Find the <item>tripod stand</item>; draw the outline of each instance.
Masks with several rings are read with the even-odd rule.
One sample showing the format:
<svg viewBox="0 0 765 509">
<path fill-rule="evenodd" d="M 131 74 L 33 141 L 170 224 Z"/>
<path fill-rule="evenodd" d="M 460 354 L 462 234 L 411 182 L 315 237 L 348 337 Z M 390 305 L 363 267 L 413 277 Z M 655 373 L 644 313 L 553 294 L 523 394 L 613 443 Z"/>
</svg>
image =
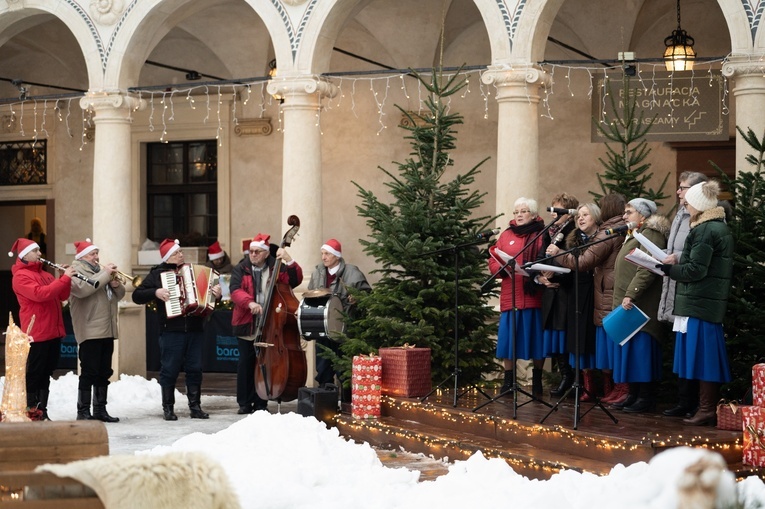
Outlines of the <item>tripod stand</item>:
<svg viewBox="0 0 765 509">
<path fill-rule="evenodd" d="M 490 398 L 481 388 L 475 385 L 471 385 L 459 394 L 459 377 L 461 370 L 459 366 L 459 258 L 459 253 L 461 249 L 477 245 L 481 243 L 486 242 L 489 238 L 480 238 L 474 241 L 430 252 L 428 255 L 433 255 L 441 253 L 453 253 L 454 257 L 454 281 L 455 285 L 454 308 L 454 368 L 451 374 L 441 382 L 434 387 L 431 391 L 420 399 L 420 403 L 424 401 L 445 384 L 452 378 L 454 379 L 454 395 L 453 406 L 457 408 L 457 403 L 458 399 L 474 389 L 485 397 Z"/>
<path fill-rule="evenodd" d="M 498 271 L 491 275 L 489 279 L 481 286 L 484 287 L 498 275 L 504 271 L 509 275 L 511 283 L 511 351 L 512 359 L 511 359 L 513 378 L 511 388 L 500 393 L 472 410 L 474 412 L 494 402 L 506 403 L 500 399 L 510 392 L 513 392 L 513 419 L 517 419 L 517 409 L 533 401 L 541 403 L 549 407 L 553 406 L 518 387 L 517 380 L 517 344 L 516 315 L 517 311 L 516 302 L 516 282 L 515 277 L 516 273 L 521 273 L 522 276 L 528 276 L 527 272 L 516 265 L 516 258 L 522 254 L 528 247 L 536 243 L 537 239 L 542 235 L 555 223 L 554 219 L 550 224 L 546 225 L 542 230 L 520 249 L 514 257 L 510 257 Z M 519 405 L 518 398 L 519 393 L 523 394 L 531 399 Z"/>
<path fill-rule="evenodd" d="M 540 262 L 553 259 L 568 253 L 573 254 L 574 266 L 574 347 L 575 352 L 574 373 L 574 382 L 551 408 L 549 412 L 540 420 L 540 425 L 566 400 L 570 393 L 574 391 L 574 416 L 573 429 L 577 430 L 580 417 L 583 417 L 593 409 L 599 407 L 615 424 L 619 421 L 603 406 L 599 398 L 580 384 L 582 350 L 580 342 L 580 319 L 581 311 L 579 303 L 579 280 L 580 276 L 579 263 L 579 257 L 582 249 L 609 240 L 613 236 L 608 236 L 597 241 L 581 246 L 576 246 L 569 250 L 561 252 L 553 256 L 540 260 Z M 596 403 L 580 416 L 580 396 L 582 391 L 586 394 Z"/>
</svg>

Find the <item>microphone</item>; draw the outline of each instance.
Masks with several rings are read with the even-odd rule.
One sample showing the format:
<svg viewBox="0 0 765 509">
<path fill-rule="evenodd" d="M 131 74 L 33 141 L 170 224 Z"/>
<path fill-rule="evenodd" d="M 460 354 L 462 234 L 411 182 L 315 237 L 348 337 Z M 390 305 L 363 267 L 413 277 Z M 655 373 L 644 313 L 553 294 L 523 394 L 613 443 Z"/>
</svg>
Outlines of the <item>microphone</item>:
<svg viewBox="0 0 765 509">
<path fill-rule="evenodd" d="M 559 232 L 554 238 L 552 241 L 552 244 L 556 246 L 563 240 L 564 236 L 563 232 Z"/>
<path fill-rule="evenodd" d="M 576 215 L 577 213 L 577 209 L 568 209 L 553 207 L 548 207 L 545 209 L 549 212 L 555 213 L 561 215 L 569 214 L 572 215 Z"/>
<path fill-rule="evenodd" d="M 622 233 L 634 228 L 638 226 L 638 223 L 634 222 L 629 222 L 624 225 L 614 228 L 609 228 L 605 230 L 605 235 L 611 235 L 617 233 Z"/>
<path fill-rule="evenodd" d="M 496 229 L 489 230 L 482 232 L 477 233 L 476 236 L 477 239 L 487 239 L 491 237 L 500 233 L 501 232 L 501 228 L 494 228 Z"/>
</svg>

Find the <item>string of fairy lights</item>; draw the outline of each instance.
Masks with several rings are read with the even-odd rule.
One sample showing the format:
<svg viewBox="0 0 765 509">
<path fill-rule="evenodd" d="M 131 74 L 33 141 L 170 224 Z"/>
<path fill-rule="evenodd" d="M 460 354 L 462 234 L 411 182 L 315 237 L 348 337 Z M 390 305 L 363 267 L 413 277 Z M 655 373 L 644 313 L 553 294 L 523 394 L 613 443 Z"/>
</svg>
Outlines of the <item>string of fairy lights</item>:
<svg viewBox="0 0 765 509">
<path fill-rule="evenodd" d="M 258 101 L 256 116 L 261 119 L 276 106 L 276 131 L 284 133 L 285 127 L 282 116 L 283 102 L 288 102 L 293 91 L 278 99 L 267 92 L 268 77 L 246 79 L 131 88 L 121 93 L 130 94 L 146 101 L 148 111 L 148 128 L 150 132 L 159 132 L 158 141 L 167 142 L 176 116 L 176 109 L 184 104 L 191 110 L 201 110 L 202 124 L 217 123 L 216 139 L 221 140 L 222 131 L 229 127 L 224 120 L 224 103 L 231 101 L 231 127 L 237 127 L 250 101 Z M 394 94 L 398 93 L 410 111 L 422 113 L 428 92 L 417 79 L 416 93 L 412 91 L 412 72 L 409 68 L 391 71 L 362 73 L 331 73 L 311 78 L 326 80 L 334 86 L 337 93 L 322 100 L 316 110 L 315 124 L 321 130 L 321 116 L 348 108 L 355 118 L 359 118 L 358 108 L 362 101 L 370 101 L 376 116 L 375 127 L 378 136 L 393 123 L 389 119 L 395 108 Z M 53 113 L 58 121 L 65 124 L 67 135 L 74 137 L 70 120 L 73 99 L 79 99 L 83 93 L 69 95 L 26 97 L 15 100 L 0 100 L 0 115 L 7 106 L 6 132 L 12 132 L 16 121 L 18 135 L 36 140 L 40 137 L 49 137 L 51 128 L 48 117 Z M 572 88 L 572 75 L 586 72 L 589 85 L 586 95 L 591 100 L 597 78 L 602 77 L 600 122 L 605 122 L 610 83 L 626 69 L 623 63 L 608 65 L 568 65 L 552 62 L 542 62 L 537 66 L 551 78 L 540 85 L 540 117 L 553 121 L 554 117 L 551 101 L 556 94 L 573 98 L 577 95 Z M 460 93 L 445 99 L 448 112 L 454 99 L 465 100 L 473 93 L 476 80 L 483 107 L 483 120 L 489 120 L 490 99 L 497 86 L 484 84 L 483 74 L 494 71 L 483 65 L 463 69 L 453 68 L 443 71 L 443 79 L 449 79 L 456 74 L 464 77 L 466 85 Z M 656 74 L 664 68 L 662 63 L 639 62 L 633 65 L 634 77 L 648 94 L 656 89 Z M 695 69 L 682 75 L 713 85 L 713 78 L 726 61 L 727 57 L 698 63 Z M 82 108 L 82 130 L 80 151 L 88 142 L 87 132 L 94 127 L 92 108 Z M 723 76 L 722 112 L 728 114 L 728 78 Z M 499 71 L 525 71 L 525 68 L 505 67 Z M 531 87 L 526 87 L 529 104 L 533 101 Z M 24 111 L 32 108 L 32 126 Z M 765 62 L 756 59 L 762 70 L 765 76 Z M 416 70 L 421 74 L 430 74 L 431 69 Z M 272 78 L 271 80 L 288 82 L 290 78 Z M 205 104 L 201 107 L 197 104 L 201 97 Z M 64 106 L 68 113 L 62 115 Z"/>
<path fill-rule="evenodd" d="M 594 449 L 594 455 L 608 458 L 652 456 L 658 450 L 677 446 L 703 447 L 727 456 L 734 455 L 740 457 L 743 449 L 743 442 L 740 436 L 720 441 L 711 441 L 708 436 L 679 434 L 665 436 L 649 431 L 639 438 L 605 437 L 601 434 L 573 430 L 557 425 L 545 426 L 492 415 L 465 411 L 420 401 L 384 396 L 382 400 L 383 415 L 397 417 L 407 422 L 441 422 L 442 428 L 459 429 L 464 434 L 457 438 L 448 437 L 434 429 L 423 430 L 410 424 L 405 427 L 397 425 L 395 420 L 363 419 L 351 419 L 343 415 L 336 415 L 335 422 L 338 427 L 353 430 L 355 437 L 365 433 L 376 445 L 394 446 L 403 445 L 407 450 L 424 452 L 437 458 L 466 459 L 479 450 L 487 457 L 503 459 L 512 466 L 546 472 L 548 476 L 572 465 L 567 464 L 565 459 L 546 460 L 541 457 L 532 457 L 525 454 L 522 449 L 507 449 L 499 443 L 526 444 L 559 442 L 564 447 L 585 456 L 583 449 Z M 499 441 L 495 447 L 486 440 L 466 440 L 463 435 L 477 429 Z"/>
</svg>

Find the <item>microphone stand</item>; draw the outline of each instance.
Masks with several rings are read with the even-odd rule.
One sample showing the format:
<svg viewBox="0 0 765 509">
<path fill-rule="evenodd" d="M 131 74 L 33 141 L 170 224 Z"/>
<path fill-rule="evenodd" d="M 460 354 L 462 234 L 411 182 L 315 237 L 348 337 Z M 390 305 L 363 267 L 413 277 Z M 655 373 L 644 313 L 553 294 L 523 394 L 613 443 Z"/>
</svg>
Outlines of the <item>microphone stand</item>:
<svg viewBox="0 0 765 509">
<path fill-rule="evenodd" d="M 592 409 L 598 407 L 616 424 L 618 420 L 604 407 L 599 398 L 581 385 L 580 380 L 581 367 L 580 358 L 583 354 L 580 350 L 580 332 L 579 323 L 581 312 L 579 305 L 579 257 L 582 251 L 592 246 L 609 240 L 622 234 L 618 233 L 580 246 L 576 246 L 568 250 L 562 251 L 555 255 L 540 259 L 536 263 L 541 263 L 552 260 L 566 254 L 572 253 L 574 261 L 574 302 L 575 312 L 574 335 L 575 363 L 574 370 L 575 374 L 574 382 L 551 408 L 549 412 L 540 420 L 540 425 L 567 399 L 570 393 L 574 391 L 574 416 L 573 429 L 576 430 L 580 419 L 587 415 Z M 588 394 L 595 403 L 580 416 L 580 391 Z M 534 264 L 529 262 L 529 266 Z"/>
<path fill-rule="evenodd" d="M 459 293 L 459 254 L 461 249 L 477 245 L 488 241 L 489 237 L 480 237 L 477 240 L 453 246 L 440 249 L 420 255 L 420 256 L 430 256 L 442 253 L 454 253 L 454 281 L 455 285 L 454 308 L 454 367 L 452 373 L 429 392 L 425 396 L 421 397 L 420 402 L 424 401 L 445 384 L 450 378 L 454 377 L 454 393 L 453 406 L 457 408 L 457 403 L 458 399 L 469 392 L 474 389 L 485 397 L 490 399 L 490 396 L 479 387 L 473 384 L 469 386 L 461 392 L 459 392 L 459 375 L 461 371 L 459 364 L 459 301 L 458 297 Z"/>
<path fill-rule="evenodd" d="M 499 400 L 509 392 L 513 392 L 513 419 L 517 419 L 517 409 L 533 401 L 536 401 L 552 409 L 552 405 L 520 388 L 517 383 L 517 363 L 516 300 L 516 283 L 515 279 L 516 271 L 516 258 L 537 241 L 540 236 L 544 235 L 555 222 L 558 218 L 554 218 L 550 223 L 546 225 L 543 229 L 521 248 L 515 256 L 513 256 L 508 260 L 481 285 L 482 289 L 501 273 L 506 270 L 509 275 L 511 283 L 511 327 L 512 361 L 513 382 L 511 388 L 499 394 L 471 410 L 474 412 L 493 402 L 499 402 L 506 405 L 505 401 Z M 518 402 L 518 393 L 520 392 L 531 399 L 519 405 Z"/>
</svg>

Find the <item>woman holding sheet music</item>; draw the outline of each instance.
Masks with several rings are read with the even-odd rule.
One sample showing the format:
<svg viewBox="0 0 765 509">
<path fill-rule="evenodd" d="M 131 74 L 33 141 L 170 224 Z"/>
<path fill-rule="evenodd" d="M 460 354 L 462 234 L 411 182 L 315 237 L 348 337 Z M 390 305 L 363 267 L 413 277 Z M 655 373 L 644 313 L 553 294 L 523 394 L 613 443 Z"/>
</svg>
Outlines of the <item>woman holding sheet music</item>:
<svg viewBox="0 0 765 509">
<path fill-rule="evenodd" d="M 682 378 L 699 381 L 699 408 L 695 415 L 682 422 L 692 425 L 716 425 L 716 403 L 717 405 L 720 384 L 730 381 L 731 377 L 722 327 L 731 283 L 734 242 L 730 231 L 725 222 L 725 210 L 718 205 L 719 185 L 715 180 L 696 184 L 687 191 L 685 198 L 687 208 L 690 213 L 690 229 L 678 265 L 669 265 L 673 261 L 668 256 L 661 268 L 664 273 L 677 282 L 674 306 L 675 319 L 673 328 L 676 332 L 673 370 Z"/>
<path fill-rule="evenodd" d="M 574 381 L 574 372 L 570 363 L 566 340 L 569 295 L 573 287 L 572 279 L 573 275 L 569 273 L 558 273 L 550 271 L 543 271 L 535 276 L 535 281 L 544 287 L 542 295 L 542 308 L 544 356 L 555 358 L 561 377 L 559 386 L 549 392 L 552 397 L 559 398 L 571 387 Z M 549 246 L 554 247 L 563 246 L 567 235 L 576 229 L 576 220 L 575 215 L 552 213 L 556 220 L 548 230 Z M 568 210 L 577 209 L 579 205 L 578 199 L 566 193 L 560 193 L 553 198 L 551 204 L 553 208 Z M 548 255 L 540 252 L 540 259 L 544 260 Z M 556 264 L 556 260 L 549 260 L 542 263 Z"/>
<path fill-rule="evenodd" d="M 578 259 L 579 269 L 586 271 L 592 270 L 594 277 L 594 308 L 592 318 L 595 328 L 595 368 L 602 370 L 603 396 L 602 402 L 614 403 L 626 399 L 628 392 L 627 384 L 614 384 L 612 375 L 615 344 L 607 338 L 601 321 L 613 308 L 614 269 L 615 261 L 623 239 L 617 235 L 610 235 L 607 230 L 624 226 L 623 214 L 626 203 L 624 196 L 618 193 L 612 193 L 603 197 L 600 201 L 601 218 L 602 222 L 590 246 L 581 252 Z M 573 255 L 569 253 L 558 257 L 558 263 L 569 268 L 575 267 Z M 592 373 L 585 372 L 585 389 L 591 394 L 596 394 Z"/>
<path fill-rule="evenodd" d="M 657 316 L 662 287 L 662 279 L 650 270 L 637 266 L 624 258 L 633 249 L 645 250 L 634 236 L 633 232 L 639 232 L 661 249 L 666 248 L 666 241 L 670 226 L 669 221 L 663 216 L 654 215 L 657 209 L 655 202 L 642 198 L 636 198 L 629 201 L 625 208 L 624 217 L 625 221 L 638 224 L 635 230 L 629 231 L 615 262 L 615 279 L 613 307 L 621 306 L 628 310 L 636 306 L 651 318 L 649 322 L 623 346 L 617 345 L 614 351 L 614 380 L 618 383 L 629 383 L 629 396 L 625 401 L 613 404 L 613 408 L 621 409 L 629 413 L 640 413 L 654 411 L 656 402 L 656 384 L 661 378 L 662 365 L 660 341 L 664 339 L 667 332 Z"/>
<path fill-rule="evenodd" d="M 506 393 L 512 390 L 514 381 L 514 369 L 512 359 L 533 359 L 532 394 L 537 397 L 542 395 L 542 371 L 545 358 L 543 347 L 543 331 L 541 315 L 541 286 L 536 284 L 531 278 L 517 273 L 512 273 L 514 269 L 520 268 L 525 262 L 537 260 L 544 251 L 547 237 L 540 234 L 544 227 L 544 221 L 539 217 L 537 201 L 533 199 L 521 197 L 515 201 L 513 214 L 514 218 L 507 229 L 501 233 L 496 243 L 490 249 L 489 268 L 493 275 L 498 272 L 509 259 L 514 258 L 514 263 L 508 265 L 496 275 L 501 279 L 500 307 L 501 313 L 499 325 L 496 357 L 502 360 L 505 372 L 501 393 Z M 513 317 L 513 305 L 517 311 Z M 512 328 L 514 318 L 515 329 Z"/>
</svg>

